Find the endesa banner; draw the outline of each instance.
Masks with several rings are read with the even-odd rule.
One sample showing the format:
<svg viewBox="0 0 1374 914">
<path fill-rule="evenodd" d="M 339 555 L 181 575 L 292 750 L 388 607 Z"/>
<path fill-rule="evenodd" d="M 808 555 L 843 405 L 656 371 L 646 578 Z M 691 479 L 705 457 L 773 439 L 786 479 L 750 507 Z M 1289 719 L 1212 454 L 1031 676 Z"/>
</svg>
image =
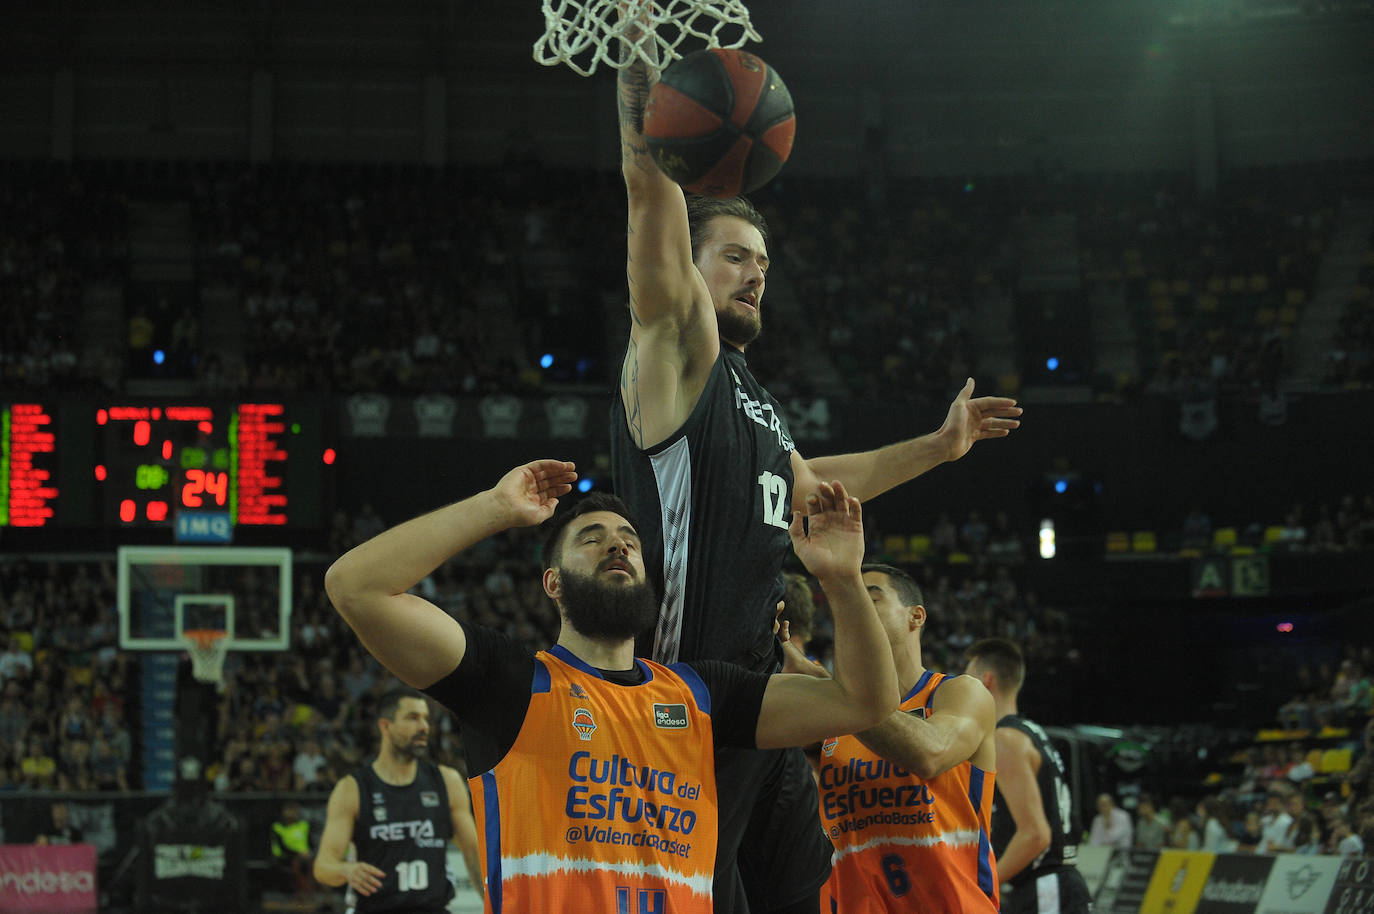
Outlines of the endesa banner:
<svg viewBox="0 0 1374 914">
<path fill-rule="evenodd" d="M 96 861 L 96 847 L 90 844 L 45 846 L 31 845 L 0 845 L 0 914 L 15 912 L 64 912 L 68 914 L 82 914 L 97 910 Z"/>
</svg>

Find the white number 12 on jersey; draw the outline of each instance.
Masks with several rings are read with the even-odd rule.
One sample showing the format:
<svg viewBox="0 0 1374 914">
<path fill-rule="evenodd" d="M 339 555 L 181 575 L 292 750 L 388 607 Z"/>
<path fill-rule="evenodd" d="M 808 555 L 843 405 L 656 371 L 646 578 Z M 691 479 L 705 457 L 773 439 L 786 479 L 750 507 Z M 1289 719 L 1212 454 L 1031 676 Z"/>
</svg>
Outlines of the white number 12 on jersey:
<svg viewBox="0 0 1374 914">
<path fill-rule="evenodd" d="M 789 528 L 790 512 L 790 500 L 787 493 L 787 482 L 785 478 L 765 470 L 758 478 L 758 483 L 762 486 L 764 523 L 785 529 Z"/>
</svg>

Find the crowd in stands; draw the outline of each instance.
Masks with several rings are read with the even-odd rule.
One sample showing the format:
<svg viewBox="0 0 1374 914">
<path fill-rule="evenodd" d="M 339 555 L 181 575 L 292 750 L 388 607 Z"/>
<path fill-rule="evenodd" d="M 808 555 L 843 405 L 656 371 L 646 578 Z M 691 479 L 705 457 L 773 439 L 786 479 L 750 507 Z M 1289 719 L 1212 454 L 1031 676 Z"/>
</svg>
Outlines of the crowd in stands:
<svg viewBox="0 0 1374 914">
<path fill-rule="evenodd" d="M 1276 739 L 1244 749 L 1232 760 L 1242 768 L 1229 786 L 1193 798 L 1174 796 L 1163 806 L 1150 794 L 1135 796 L 1134 822 L 1109 793 L 1099 797 L 1088 843 L 1125 848 L 1202 850 L 1223 853 L 1285 853 L 1359 856 L 1374 848 L 1374 718 L 1370 718 L 1371 679 L 1363 672 L 1374 659 L 1374 647 L 1350 647 L 1335 673 L 1324 667 L 1315 675 L 1323 679 L 1322 696 L 1301 696 L 1280 709 L 1278 722 L 1289 729 L 1274 734 Z M 1300 678 L 1313 678 L 1311 668 L 1304 667 Z M 1324 760 L 1334 754 L 1333 764 Z"/>
<path fill-rule="evenodd" d="M 66 166 L 10 163 L 0 167 L 0 388 L 16 391 L 44 391 L 67 388 L 77 383 L 84 369 L 112 371 L 117 380 L 119 366 L 78 366 L 81 304 L 84 285 L 92 281 L 122 281 L 127 257 L 124 196 L 118 180 L 110 181 L 94 170 L 70 170 Z"/>
<path fill-rule="evenodd" d="M 1347 493 L 1334 503 L 1324 501 L 1313 504 L 1303 501 L 1295 502 L 1281 520 L 1269 518 L 1267 523 L 1250 517 L 1242 524 L 1227 528 L 1228 534 L 1219 539 L 1211 516 L 1199 506 L 1191 509 L 1181 523 L 1180 544 L 1181 549 L 1203 551 L 1237 545 L 1252 547 L 1264 546 L 1295 552 L 1333 552 L 1371 548 L 1374 544 L 1374 494 Z"/>
<path fill-rule="evenodd" d="M 1320 186 L 1299 170 L 1280 179 L 1269 173 L 1237 173 L 1228 176 L 1216 194 L 1200 195 L 1185 179 L 1084 183 L 1077 206 L 1083 275 L 1091 292 L 1107 290 L 1123 295 L 1134 317 L 1147 388 L 1172 395 L 1192 397 L 1229 389 L 1273 390 L 1291 371 L 1291 342 L 1305 302 L 1311 297 L 1322 252 L 1335 217 L 1340 193 Z"/>
<path fill-rule="evenodd" d="M 85 338 L 78 318 L 84 287 L 102 283 L 119 288 L 130 272 L 130 210 L 147 178 L 121 175 L 119 166 L 13 166 L 0 175 L 0 297 L 4 386 L 43 390 L 80 384 L 121 385 L 120 369 L 194 380 L 201 391 L 530 392 L 550 380 L 605 384 L 614 377 L 623 320 L 622 190 L 614 173 L 553 171 L 525 161 L 502 169 L 440 170 L 370 166 L 175 164 L 159 180 L 158 196 L 176 195 L 190 204 L 195 288 L 123 295 L 125 338 L 113 347 Z M 891 181 L 882 194 L 867 193 L 859 181 L 786 176 L 755 195 L 773 228 L 776 278 L 765 316 L 768 330 L 750 353 L 779 396 L 888 394 L 940 400 L 976 369 L 987 343 L 977 318 L 983 300 L 1017 298 L 1023 236 L 1035 232 L 1035 216 L 1063 211 L 1075 216 L 1084 295 L 1107 289 L 1126 297 L 1135 314 L 1145 383 L 1162 392 L 1271 387 L 1290 372 L 1289 347 L 1340 199 L 1298 173 L 1276 181 L 1261 175 L 1230 175 L 1216 196 L 1199 195 L 1181 178 L 943 181 Z M 1368 294 L 1350 303 L 1327 382 L 1361 382 L 1370 371 Z M 821 352 L 828 367 L 796 355 L 802 350 Z M 557 354 L 553 366 L 540 367 L 542 354 Z"/>
<path fill-rule="evenodd" d="M 0 665 L 0 788 L 61 791 L 126 790 L 137 786 L 135 750 L 139 724 L 134 656 L 118 650 L 113 563 L 35 562 L 20 560 L 0 562 L 0 630 L 8 634 Z"/>
<path fill-rule="evenodd" d="M 1322 380 L 1327 384 L 1354 387 L 1367 387 L 1374 383 L 1374 293 L 1374 238 L 1371 238 L 1354 288 L 1343 309 L 1335 340 L 1328 356 Z"/>
</svg>

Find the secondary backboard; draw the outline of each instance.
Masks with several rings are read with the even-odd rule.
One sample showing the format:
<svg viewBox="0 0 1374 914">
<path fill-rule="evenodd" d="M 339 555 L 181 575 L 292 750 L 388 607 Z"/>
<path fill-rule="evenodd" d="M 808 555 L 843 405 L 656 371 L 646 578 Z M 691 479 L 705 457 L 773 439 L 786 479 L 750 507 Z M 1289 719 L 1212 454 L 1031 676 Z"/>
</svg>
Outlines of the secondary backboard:
<svg viewBox="0 0 1374 914">
<path fill-rule="evenodd" d="M 289 548 L 268 548 L 193 546 L 125 546 L 118 549 L 118 609 L 120 621 L 120 647 L 127 650 L 156 651 L 178 651 L 186 649 L 182 632 L 192 629 L 218 629 L 227 631 L 229 650 L 281 651 L 289 647 L 292 600 L 292 554 Z"/>
</svg>

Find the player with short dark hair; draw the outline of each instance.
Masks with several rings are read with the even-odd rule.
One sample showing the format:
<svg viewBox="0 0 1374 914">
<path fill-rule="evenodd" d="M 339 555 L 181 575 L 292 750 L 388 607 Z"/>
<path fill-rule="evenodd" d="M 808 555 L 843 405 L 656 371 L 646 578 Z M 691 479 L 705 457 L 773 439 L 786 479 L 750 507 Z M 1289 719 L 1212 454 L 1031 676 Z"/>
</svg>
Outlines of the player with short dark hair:
<svg viewBox="0 0 1374 914">
<path fill-rule="evenodd" d="M 1001 879 L 1012 888 L 1002 896 L 1002 911 L 1012 914 L 1081 914 L 1092 911 L 1091 893 L 1074 863 L 1077 831 L 1065 763 L 1042 727 L 1019 714 L 1017 699 L 1025 677 L 1025 660 L 1019 646 L 1004 638 L 987 638 L 973 644 L 965 651 L 969 660 L 965 673 L 980 680 L 993 696 L 997 717 L 996 740 L 998 768 L 992 819 L 992 837 Z"/>
<path fill-rule="evenodd" d="M 426 759 L 430 726 L 429 702 L 424 694 L 412 688 L 396 688 L 379 697 L 376 713 L 380 742 L 378 757 L 338 780 L 329 798 L 326 822 L 313 868 L 315 879 L 327 886 L 347 885 L 347 910 L 359 913 L 397 911 L 442 914 L 457 890 L 446 858 L 450 839 L 458 844 L 473 883 L 480 893 L 482 885 L 477 855 L 477 837 L 467 788 L 457 770 Z M 355 849 L 355 860 L 346 859 L 350 843 Z"/>
<path fill-rule="evenodd" d="M 830 898 L 828 911 L 898 912 L 929 911 L 992 914 L 998 909 L 999 882 L 988 835 L 997 761 L 994 740 L 995 718 L 992 698 L 977 679 L 928 671 L 922 664 L 921 633 L 928 618 L 917 583 L 903 569 L 881 564 L 865 564 L 862 578 L 883 623 L 897 671 L 901 700 L 898 710 L 875 728 L 829 738 L 820 747 L 818 770 L 821 820 L 835 846 L 834 868 L 821 896 Z"/>
<path fill-rule="evenodd" d="M 896 685 L 891 658 L 883 658 L 883 635 L 859 574 L 864 538 L 859 504 L 839 484 L 822 484 L 788 528 L 794 549 L 826 593 L 836 624 L 837 679 L 822 680 L 800 675 L 765 675 L 716 660 L 664 665 L 634 657 L 634 635 L 656 616 L 658 600 L 647 578 L 637 529 L 617 500 L 599 495 L 560 515 L 551 526 L 541 581 L 563 623 L 555 647 L 534 653 L 508 636 L 474 623 L 460 622 L 409 590 L 443 562 L 491 535 L 548 520 L 576 477 L 573 464 L 545 459 L 512 469 L 494 488 L 386 531 L 342 556 L 326 573 L 326 588 L 337 610 L 381 663 L 404 681 L 422 688 L 456 713 L 461 722 L 479 828 L 488 910 L 580 914 L 585 911 L 711 911 L 718 828 L 715 749 L 794 746 L 881 720 L 895 705 Z"/>
<path fill-rule="evenodd" d="M 657 71 L 641 60 L 619 70 L 617 98 L 622 146 L 622 171 L 628 195 L 627 261 L 630 325 L 618 396 L 612 401 L 611 454 L 615 488 L 640 518 L 646 559 L 663 596 L 657 622 L 640 641 L 640 652 L 664 663 L 718 657 L 767 673 L 781 668 L 781 651 L 772 635 L 775 608 L 784 591 L 781 574 L 788 547 L 786 516 L 803 507 L 821 479 L 839 479 L 850 494 L 864 501 L 966 453 L 978 440 L 1006 436 L 1022 411 L 1008 398 L 972 398 L 974 382 L 969 378 L 937 432 L 868 452 L 803 460 L 794 444 L 782 406 L 751 374 L 744 352 L 761 331 L 765 281 L 771 262 L 764 220 L 747 201 L 690 200 L 654 163 L 643 131 L 644 111 Z M 815 911 L 829 865 L 830 847 L 814 826 L 816 795 L 808 764 L 800 752 L 723 756 L 720 765 L 724 820 L 717 890 L 718 910 L 751 912 Z M 649 37 L 631 33 L 648 51 Z"/>
</svg>

